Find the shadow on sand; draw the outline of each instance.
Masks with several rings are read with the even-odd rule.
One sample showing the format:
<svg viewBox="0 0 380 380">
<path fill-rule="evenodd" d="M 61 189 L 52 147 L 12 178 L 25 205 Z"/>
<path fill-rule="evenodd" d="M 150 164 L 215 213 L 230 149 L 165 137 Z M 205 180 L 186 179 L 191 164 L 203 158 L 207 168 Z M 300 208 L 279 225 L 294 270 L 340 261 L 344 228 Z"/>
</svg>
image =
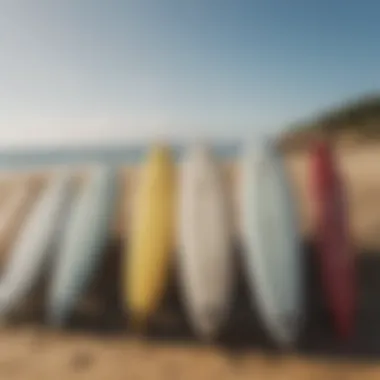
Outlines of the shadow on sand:
<svg viewBox="0 0 380 380">
<path fill-rule="evenodd" d="M 358 308 L 356 334 L 349 342 L 341 343 L 335 338 L 323 300 L 319 278 L 314 261 L 313 245 L 307 241 L 304 245 L 305 255 L 305 270 L 307 286 L 307 315 L 305 327 L 295 350 L 298 354 L 310 356 L 322 356 L 326 358 L 349 357 L 353 359 L 380 359 L 380 255 L 372 252 L 364 252 L 358 255 L 357 267 L 358 277 Z M 107 335 L 129 335 L 127 318 L 123 313 L 121 303 L 120 259 L 121 243 L 113 240 L 109 245 L 99 272 L 93 282 L 84 300 L 67 326 L 71 331 L 78 331 L 102 336 Z M 279 353 L 262 328 L 257 311 L 254 310 L 239 260 L 237 258 L 236 269 L 238 281 L 236 285 L 236 295 L 230 319 L 220 339 L 215 344 L 233 355 L 256 349 L 275 355 Z M 179 292 L 175 275 L 178 271 L 172 270 L 172 275 L 162 307 L 150 325 L 144 339 L 152 340 L 160 343 L 201 345 L 191 331 L 181 304 Z M 46 284 L 44 279 L 39 287 L 37 301 L 33 303 L 33 313 L 23 313 L 23 321 L 26 317 L 37 323 L 43 323 L 43 315 Z M 236 248 L 236 257 L 241 256 Z"/>
</svg>

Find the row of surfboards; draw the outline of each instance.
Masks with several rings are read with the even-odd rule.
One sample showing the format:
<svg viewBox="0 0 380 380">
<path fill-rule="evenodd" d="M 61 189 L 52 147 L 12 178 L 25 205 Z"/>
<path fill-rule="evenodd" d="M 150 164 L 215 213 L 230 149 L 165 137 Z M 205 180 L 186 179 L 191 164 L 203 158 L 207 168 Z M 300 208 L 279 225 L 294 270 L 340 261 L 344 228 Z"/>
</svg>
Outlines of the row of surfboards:
<svg viewBox="0 0 380 380">
<path fill-rule="evenodd" d="M 202 339 L 212 340 L 221 332 L 231 310 L 235 277 L 233 261 L 231 215 L 221 168 L 211 149 L 205 145 L 189 146 L 178 171 L 168 146 L 156 145 L 150 150 L 142 165 L 132 211 L 131 226 L 125 248 L 122 282 L 125 310 L 134 326 L 143 327 L 154 314 L 163 298 L 171 264 L 176 253 L 180 273 L 182 298 L 195 333 Z M 9 316 L 28 294 L 48 263 L 50 282 L 46 303 L 47 320 L 53 325 L 58 326 L 65 324 L 100 264 L 114 215 L 117 195 L 117 171 L 111 167 L 98 165 L 91 169 L 87 178 L 79 187 L 72 184 L 75 167 L 57 171 L 25 220 L 10 253 L 0 281 L 0 317 Z M 240 213 L 242 229 L 242 258 L 252 296 L 257 304 L 263 326 L 277 344 L 283 346 L 295 343 L 304 323 L 305 309 L 304 269 L 297 218 L 296 203 L 282 157 L 269 139 L 243 149 L 241 159 Z M 321 282 L 337 333 L 343 338 L 352 334 L 354 322 L 354 264 L 350 249 L 343 189 L 332 151 L 327 143 L 318 142 L 312 150 L 310 171 L 312 195 L 316 202 L 318 212 L 315 219 L 317 226 L 318 256 L 322 275 Z"/>
</svg>

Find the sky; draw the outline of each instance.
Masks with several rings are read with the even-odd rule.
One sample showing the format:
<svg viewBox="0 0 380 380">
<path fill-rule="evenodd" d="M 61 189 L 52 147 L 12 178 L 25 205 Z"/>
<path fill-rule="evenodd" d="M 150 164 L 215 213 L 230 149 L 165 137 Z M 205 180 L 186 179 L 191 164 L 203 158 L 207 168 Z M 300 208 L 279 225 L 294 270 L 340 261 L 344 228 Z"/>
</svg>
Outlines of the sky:
<svg viewBox="0 0 380 380">
<path fill-rule="evenodd" d="M 221 138 L 241 138 L 265 131 L 276 134 L 293 123 L 311 118 L 319 112 L 361 95 L 376 92 L 380 87 L 379 3 L 375 1 L 320 0 L 316 2 L 300 0 L 119 0 L 0 0 L 0 146 L 71 145 L 113 142 L 121 143 L 139 139 L 216 137 Z"/>
</svg>

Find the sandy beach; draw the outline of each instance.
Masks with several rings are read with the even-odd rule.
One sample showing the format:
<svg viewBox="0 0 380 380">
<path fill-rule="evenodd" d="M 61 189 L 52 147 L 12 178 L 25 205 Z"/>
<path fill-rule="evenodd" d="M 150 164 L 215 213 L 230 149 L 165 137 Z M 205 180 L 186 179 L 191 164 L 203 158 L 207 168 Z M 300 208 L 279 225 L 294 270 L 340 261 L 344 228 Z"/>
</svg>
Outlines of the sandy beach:
<svg viewBox="0 0 380 380">
<path fill-rule="evenodd" d="M 240 284 L 235 316 L 231 322 L 222 345 L 206 346 L 193 338 L 184 319 L 174 279 L 169 287 L 168 296 L 154 323 L 148 337 L 144 340 L 132 337 L 125 329 L 125 321 L 118 310 L 118 267 L 123 232 L 128 230 L 128 219 L 139 172 L 133 168 L 125 168 L 120 172 L 118 213 L 115 217 L 113 238 L 103 264 L 102 269 L 83 303 L 78 309 L 77 316 L 70 329 L 63 332 L 53 332 L 44 327 L 41 318 L 46 280 L 41 285 L 23 314 L 23 319 L 13 326 L 0 327 L 0 380 L 23 379 L 37 380 L 52 379 L 116 379 L 206 379 L 335 379 L 380 379 L 380 309 L 377 305 L 380 294 L 380 250 L 380 145 L 374 145 L 338 148 L 339 160 L 347 186 L 353 241 L 358 260 L 360 295 L 357 336 L 344 347 L 335 342 L 326 322 L 326 317 L 315 289 L 308 290 L 313 306 L 313 314 L 309 320 L 310 331 L 305 331 L 298 353 L 274 353 L 261 332 L 251 326 L 257 323 L 247 307 L 247 297 L 244 283 Z M 300 214 L 300 228 L 306 238 L 312 237 L 312 204 L 308 195 L 307 154 L 301 151 L 285 157 L 294 188 Z M 239 163 L 226 164 L 226 175 L 233 207 L 235 237 L 239 238 L 238 208 L 239 192 Z M 20 179 L 15 176 L 1 177 L 6 185 L 0 196 L 0 211 L 12 191 L 12 187 L 32 180 L 41 174 L 37 173 Z M 2 249 L 1 263 L 6 262 L 6 251 Z M 310 251 L 305 244 L 305 256 L 310 256 Z M 314 280 L 308 285 L 315 288 Z"/>
</svg>

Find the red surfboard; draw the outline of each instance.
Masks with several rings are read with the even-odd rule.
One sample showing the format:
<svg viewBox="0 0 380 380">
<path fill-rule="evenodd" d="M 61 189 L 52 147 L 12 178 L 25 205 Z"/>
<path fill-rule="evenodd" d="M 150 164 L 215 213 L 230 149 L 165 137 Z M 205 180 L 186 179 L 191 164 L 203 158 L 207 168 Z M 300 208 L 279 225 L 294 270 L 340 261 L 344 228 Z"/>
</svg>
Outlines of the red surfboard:
<svg viewBox="0 0 380 380">
<path fill-rule="evenodd" d="M 329 310 L 332 315 L 335 330 L 339 337 L 343 339 L 347 338 L 353 333 L 355 320 L 355 264 L 350 239 L 347 204 L 341 177 L 340 177 L 331 145 L 324 141 L 319 141 L 314 144 L 311 154 L 311 164 L 312 186 L 315 203 L 315 219 L 318 261 L 321 267 L 321 282 Z"/>
</svg>

